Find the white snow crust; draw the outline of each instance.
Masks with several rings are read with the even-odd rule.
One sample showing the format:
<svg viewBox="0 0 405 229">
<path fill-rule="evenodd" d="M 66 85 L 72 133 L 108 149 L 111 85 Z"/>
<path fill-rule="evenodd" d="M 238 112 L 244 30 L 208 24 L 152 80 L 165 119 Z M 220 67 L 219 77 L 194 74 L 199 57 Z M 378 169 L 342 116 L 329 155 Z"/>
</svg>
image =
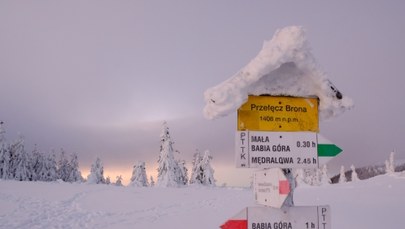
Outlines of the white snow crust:
<svg viewBox="0 0 405 229">
<path fill-rule="evenodd" d="M 0 180 L 0 228 L 14 229 L 51 228 L 113 228 L 117 229 L 142 228 L 158 229 L 163 228 L 189 228 L 198 229 L 217 228 L 240 211 L 249 206 L 257 206 L 254 202 L 254 195 L 252 189 L 191 186 L 180 188 L 134 187 L 118 187 L 114 185 L 54 182 L 23 182 L 8 180 Z M 396 173 L 392 175 L 382 175 L 367 180 L 340 184 L 317 186 L 300 186 L 295 189 L 294 200 L 296 206 L 330 205 L 332 228 L 337 229 L 360 229 L 403 228 L 404 223 L 405 201 L 404 195 L 405 185 L 405 173 Z"/>
<path fill-rule="evenodd" d="M 256 57 L 232 77 L 218 85 L 208 89 L 204 94 L 206 105 L 204 109 L 205 118 L 212 119 L 227 115 L 237 110 L 241 105 L 247 101 L 248 95 L 279 95 L 301 97 L 318 97 L 320 100 L 319 110 L 320 120 L 326 120 L 336 116 L 353 107 L 353 103 L 351 99 L 341 94 L 331 82 L 323 71 L 320 70 L 311 52 L 304 28 L 297 26 L 291 26 L 278 30 L 270 41 L 265 41 L 263 47 Z"/>
</svg>

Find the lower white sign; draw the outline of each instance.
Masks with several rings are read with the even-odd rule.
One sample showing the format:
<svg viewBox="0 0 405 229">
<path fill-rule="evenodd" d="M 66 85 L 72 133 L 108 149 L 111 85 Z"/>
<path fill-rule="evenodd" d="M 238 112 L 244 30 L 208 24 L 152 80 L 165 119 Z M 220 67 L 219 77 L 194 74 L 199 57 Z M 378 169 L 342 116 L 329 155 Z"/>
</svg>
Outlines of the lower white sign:
<svg viewBox="0 0 405 229">
<path fill-rule="evenodd" d="M 290 189 L 289 183 L 286 177 L 283 172 L 280 168 L 271 168 L 273 169 L 268 169 L 257 171 L 254 174 L 253 184 L 255 196 L 255 199 L 257 203 L 276 208 L 280 208 L 283 204 L 288 196 Z"/>
<path fill-rule="evenodd" d="M 223 229 L 236 229 L 234 228 L 242 229 L 331 229 L 331 214 L 329 206 L 325 205 L 326 206 L 297 206 L 280 209 L 268 207 L 249 207 L 245 208 L 237 214 L 225 222 L 221 227 Z"/>
<path fill-rule="evenodd" d="M 331 220 L 330 207 L 326 205 L 327 206 L 298 206 L 290 207 L 286 209 L 278 209 L 266 207 L 251 207 L 247 208 L 247 219 L 248 229 L 331 229 Z"/>
<path fill-rule="evenodd" d="M 237 131 L 236 136 L 236 167 L 257 168 L 310 168 L 318 168 L 317 132 L 276 132 L 254 131 Z"/>
</svg>

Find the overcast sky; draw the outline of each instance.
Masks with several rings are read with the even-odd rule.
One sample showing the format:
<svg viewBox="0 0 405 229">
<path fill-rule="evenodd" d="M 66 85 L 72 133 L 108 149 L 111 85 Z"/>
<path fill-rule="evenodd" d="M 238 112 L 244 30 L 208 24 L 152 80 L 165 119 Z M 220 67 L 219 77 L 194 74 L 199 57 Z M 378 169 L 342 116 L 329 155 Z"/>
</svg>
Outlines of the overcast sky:
<svg viewBox="0 0 405 229">
<path fill-rule="evenodd" d="M 404 81 L 405 73 L 405 2 L 401 1 L 304 1 L 297 2 L 275 1 L 122 1 L 50 1 L 20 1 L 2 0 L 0 4 L 0 120 L 4 121 L 8 140 L 17 139 L 17 132 L 25 136 L 27 149 L 31 151 L 36 143 L 39 149 L 46 152 L 63 148 L 69 153 L 77 152 L 85 174 L 96 157 L 102 158 L 107 174 L 129 176 L 135 161 L 146 161 L 149 175 L 155 175 L 159 148 L 159 135 L 163 120 L 167 120 L 176 148 L 180 153 L 174 156 L 190 161 L 195 150 L 209 149 L 214 157 L 213 164 L 218 183 L 246 184 L 251 172 L 234 168 L 234 157 L 236 114 L 210 122 L 202 117 L 204 90 L 229 78 L 256 56 L 265 40 L 269 40 L 277 29 L 292 25 L 302 25 L 306 30 L 313 53 L 319 64 L 340 91 L 354 100 L 356 107 L 336 119 L 320 124 L 321 134 L 341 147 L 345 151 L 329 164 L 331 168 L 354 165 L 359 166 L 384 162 L 394 149 L 397 159 L 405 159 Z"/>
</svg>

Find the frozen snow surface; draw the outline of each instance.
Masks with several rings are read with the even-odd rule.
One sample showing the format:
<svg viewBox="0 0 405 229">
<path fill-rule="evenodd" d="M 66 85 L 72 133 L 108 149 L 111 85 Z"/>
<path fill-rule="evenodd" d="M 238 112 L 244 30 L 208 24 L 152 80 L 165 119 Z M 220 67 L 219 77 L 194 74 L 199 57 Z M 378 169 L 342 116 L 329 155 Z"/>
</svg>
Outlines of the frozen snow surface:
<svg viewBox="0 0 405 229">
<path fill-rule="evenodd" d="M 16 228 L 28 229 L 37 228 L 172 228 L 187 228 L 200 229 L 217 228 L 227 220 L 248 206 L 255 206 L 252 190 L 239 188 L 213 188 L 194 186 L 190 186 L 182 188 L 164 188 L 120 187 L 102 184 L 75 184 L 65 183 L 23 182 L 4 180 L 0 180 L 0 227 L 9 229 Z M 368 180 L 315 187 L 306 186 L 298 187 L 295 191 L 294 197 L 296 206 L 311 206 L 328 204 L 331 208 L 332 229 L 360 229 L 403 228 L 404 223 L 405 199 L 403 195 L 405 188 L 405 173 L 378 176 Z"/>
<path fill-rule="evenodd" d="M 303 28 L 298 26 L 290 26 L 277 31 L 271 40 L 265 42 L 262 49 L 255 58 L 232 77 L 218 85 L 208 89 L 204 94 L 206 105 L 204 109 L 204 114 L 207 118 L 211 119 L 227 115 L 237 110 L 243 103 L 247 101 L 248 95 L 278 95 L 302 97 L 316 97 L 320 98 L 319 114 L 322 121 L 336 116 L 353 107 L 353 103 L 351 99 L 343 95 L 331 82 L 326 75 L 317 65 L 315 59 L 312 54 Z"/>
</svg>

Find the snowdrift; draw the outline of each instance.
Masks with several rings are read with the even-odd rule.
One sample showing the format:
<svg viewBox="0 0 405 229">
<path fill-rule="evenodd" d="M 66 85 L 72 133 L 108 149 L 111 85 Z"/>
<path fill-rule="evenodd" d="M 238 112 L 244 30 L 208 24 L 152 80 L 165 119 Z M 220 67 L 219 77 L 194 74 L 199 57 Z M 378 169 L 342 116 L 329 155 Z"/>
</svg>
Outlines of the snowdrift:
<svg viewBox="0 0 405 229">
<path fill-rule="evenodd" d="M 227 115 L 232 112 L 236 111 L 243 103 L 247 101 L 248 95 L 278 95 L 302 97 L 316 97 L 320 98 L 319 114 L 322 121 L 338 115 L 354 106 L 351 99 L 345 96 L 337 89 L 320 69 L 317 65 L 315 59 L 312 54 L 303 28 L 296 26 L 290 26 L 277 31 L 271 40 L 265 42 L 262 49 L 254 59 L 232 77 L 222 83 L 207 90 L 204 94 L 206 105 L 204 109 L 204 114 L 206 118 L 211 119 Z"/>
</svg>

